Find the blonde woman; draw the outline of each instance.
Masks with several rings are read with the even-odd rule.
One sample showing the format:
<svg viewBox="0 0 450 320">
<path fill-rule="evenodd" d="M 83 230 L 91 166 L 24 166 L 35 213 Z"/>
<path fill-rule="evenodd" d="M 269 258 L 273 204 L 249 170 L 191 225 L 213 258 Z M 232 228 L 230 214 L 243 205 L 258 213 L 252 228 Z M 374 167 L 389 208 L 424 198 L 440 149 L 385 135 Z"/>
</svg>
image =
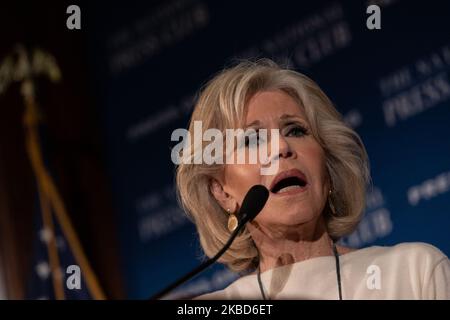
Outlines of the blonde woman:
<svg viewBox="0 0 450 320">
<path fill-rule="evenodd" d="M 448 258 L 435 247 L 422 243 L 405 243 L 390 247 L 375 246 L 356 250 L 338 245 L 336 241 L 354 230 L 363 214 L 366 189 L 370 183 L 368 159 L 363 143 L 355 131 L 345 125 L 340 115 L 324 92 L 309 78 L 295 71 L 282 68 L 268 59 L 255 62 L 243 62 L 218 74 L 202 90 L 191 118 L 189 132 L 194 135 L 194 121 L 201 121 L 203 130 L 214 128 L 222 132 L 228 129 L 278 129 L 279 151 L 270 155 L 271 159 L 278 162 L 278 171 L 272 175 L 261 175 L 261 163 L 196 164 L 182 163 L 177 167 L 177 183 L 180 202 L 196 225 L 202 247 L 207 256 L 213 256 L 225 243 L 231 234 L 233 222 L 245 195 L 251 186 L 258 184 L 265 185 L 271 193 L 264 208 L 236 239 L 230 248 L 219 261 L 234 271 L 246 274 L 224 289 L 198 297 L 200 299 L 450 299 L 450 264 Z M 194 154 L 194 146 L 187 156 Z"/>
</svg>

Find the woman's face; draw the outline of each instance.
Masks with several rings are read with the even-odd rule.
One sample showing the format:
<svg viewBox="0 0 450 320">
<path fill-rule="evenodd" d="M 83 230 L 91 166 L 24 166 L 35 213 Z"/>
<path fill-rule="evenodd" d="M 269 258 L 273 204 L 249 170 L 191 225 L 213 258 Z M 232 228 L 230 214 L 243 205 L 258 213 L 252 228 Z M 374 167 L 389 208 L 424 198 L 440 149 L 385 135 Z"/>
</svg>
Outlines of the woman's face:
<svg viewBox="0 0 450 320">
<path fill-rule="evenodd" d="M 294 228 L 299 225 L 317 220 L 320 216 L 327 198 L 329 187 L 324 151 L 310 132 L 310 128 L 302 107 L 286 93 L 277 90 L 259 92 L 250 99 L 246 119 L 246 128 L 263 129 L 279 129 L 279 155 L 270 153 L 270 158 L 277 157 L 279 162 L 278 171 L 273 175 L 261 175 L 261 164 L 225 164 L 222 186 L 224 192 L 240 207 L 246 193 L 253 185 L 262 184 L 269 189 L 270 195 L 264 208 L 255 219 L 258 225 L 274 230 L 283 230 L 287 228 Z M 307 185 L 302 186 L 304 178 Z M 277 185 L 275 182 L 282 179 Z"/>
</svg>

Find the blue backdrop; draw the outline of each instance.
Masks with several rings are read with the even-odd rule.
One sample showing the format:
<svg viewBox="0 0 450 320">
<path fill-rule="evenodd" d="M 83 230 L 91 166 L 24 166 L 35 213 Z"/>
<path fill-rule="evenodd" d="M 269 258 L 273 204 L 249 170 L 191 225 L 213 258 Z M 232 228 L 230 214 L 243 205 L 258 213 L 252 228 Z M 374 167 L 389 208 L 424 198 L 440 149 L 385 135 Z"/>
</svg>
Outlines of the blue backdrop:
<svg viewBox="0 0 450 320">
<path fill-rule="evenodd" d="M 238 1 L 176 0 L 155 2 L 111 2 L 101 5 L 93 1 L 82 8 L 83 26 L 89 37 L 89 54 L 104 132 L 120 230 L 121 252 L 128 296 L 132 298 L 146 298 L 195 266 L 202 256 L 194 226 L 184 217 L 175 200 L 174 167 L 170 159 L 170 135 L 175 128 L 186 128 L 196 91 L 214 74 L 237 58 L 254 57 L 268 57 L 291 66 L 313 78 L 331 98 L 349 125 L 361 135 L 369 154 L 374 187 L 368 195 L 365 217 L 356 232 L 342 240 L 350 246 L 389 245 L 407 241 L 421 241 L 433 244 L 450 255 L 450 141 L 448 133 L 450 126 L 450 18 L 450 2 L 393 0 L 375 1 Z M 220 289 L 237 277 L 218 265 L 187 284 L 177 294 L 183 296 Z M 381 30 L 368 30 L 366 7 L 373 2 L 381 7 Z"/>
</svg>

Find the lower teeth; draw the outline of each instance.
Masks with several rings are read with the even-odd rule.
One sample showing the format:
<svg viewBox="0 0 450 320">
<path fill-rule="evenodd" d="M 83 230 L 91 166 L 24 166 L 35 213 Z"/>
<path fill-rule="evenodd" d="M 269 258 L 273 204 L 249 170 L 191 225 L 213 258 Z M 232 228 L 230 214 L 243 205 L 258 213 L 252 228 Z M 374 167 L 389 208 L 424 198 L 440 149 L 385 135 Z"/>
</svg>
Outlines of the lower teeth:
<svg viewBox="0 0 450 320">
<path fill-rule="evenodd" d="M 285 187 L 278 191 L 277 193 L 282 193 L 287 192 L 291 190 L 301 188 L 301 186 L 297 185 L 293 185 L 291 186 Z"/>
</svg>

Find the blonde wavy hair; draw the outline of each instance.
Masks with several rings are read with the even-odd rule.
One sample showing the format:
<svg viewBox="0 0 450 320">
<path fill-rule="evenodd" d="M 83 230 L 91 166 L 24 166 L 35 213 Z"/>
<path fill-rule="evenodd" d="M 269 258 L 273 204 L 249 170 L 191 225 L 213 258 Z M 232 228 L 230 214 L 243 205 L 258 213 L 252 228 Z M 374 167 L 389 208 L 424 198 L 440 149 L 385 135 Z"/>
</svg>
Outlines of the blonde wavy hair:
<svg viewBox="0 0 450 320">
<path fill-rule="evenodd" d="M 344 123 L 341 115 L 334 107 L 330 100 L 314 81 L 302 74 L 279 66 L 271 60 L 265 59 L 256 61 L 244 61 L 235 66 L 222 71 L 206 84 L 199 94 L 189 125 L 189 134 L 194 135 L 194 121 L 202 121 L 202 131 L 215 127 L 224 133 L 226 128 L 243 128 L 248 102 L 252 96 L 261 91 L 280 90 L 286 93 L 294 99 L 303 107 L 313 135 L 325 152 L 326 164 L 333 191 L 331 200 L 335 208 L 336 214 L 332 214 L 327 204 L 323 213 L 329 235 L 336 240 L 352 232 L 360 221 L 365 205 L 366 188 L 370 180 L 368 157 L 363 144 L 358 134 Z M 228 214 L 219 204 L 210 190 L 211 181 L 222 174 L 225 165 L 215 164 L 182 164 L 177 167 L 176 178 L 178 197 L 181 206 L 196 225 L 199 235 L 201 245 L 206 255 L 210 257 L 216 254 L 229 238 L 230 233 L 227 227 Z M 234 271 L 249 271 L 257 266 L 259 262 L 258 252 L 249 232 L 245 229 L 219 261 Z M 183 154 L 192 157 L 195 153 L 195 146 L 191 145 Z M 203 142 L 200 148 L 204 148 L 207 143 Z"/>
</svg>

